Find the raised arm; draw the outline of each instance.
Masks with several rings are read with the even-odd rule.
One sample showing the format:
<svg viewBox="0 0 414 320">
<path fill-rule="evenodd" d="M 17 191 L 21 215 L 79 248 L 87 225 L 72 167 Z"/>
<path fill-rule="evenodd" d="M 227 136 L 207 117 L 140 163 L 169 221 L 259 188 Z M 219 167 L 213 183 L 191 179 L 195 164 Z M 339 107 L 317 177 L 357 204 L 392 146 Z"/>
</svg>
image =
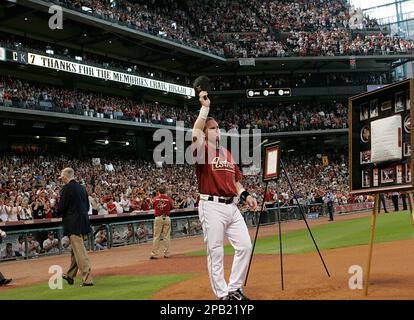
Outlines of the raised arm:
<svg viewBox="0 0 414 320">
<path fill-rule="evenodd" d="M 210 100 L 208 97 L 208 92 L 204 91 L 201 91 L 199 95 L 199 100 L 201 107 L 199 115 L 193 127 L 192 135 L 192 139 L 193 147 L 197 147 L 203 144 L 204 140 L 204 135 L 203 130 L 205 126 L 206 120 L 208 116 L 210 108 Z"/>
</svg>

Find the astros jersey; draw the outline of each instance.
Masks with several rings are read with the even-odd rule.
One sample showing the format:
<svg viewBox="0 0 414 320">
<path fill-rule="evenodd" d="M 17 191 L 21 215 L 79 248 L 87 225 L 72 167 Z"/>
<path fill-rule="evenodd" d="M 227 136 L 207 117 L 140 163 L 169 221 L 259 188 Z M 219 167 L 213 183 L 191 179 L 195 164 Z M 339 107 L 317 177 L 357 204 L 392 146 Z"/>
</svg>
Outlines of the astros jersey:
<svg viewBox="0 0 414 320">
<path fill-rule="evenodd" d="M 241 180 L 241 174 L 230 153 L 227 149 L 221 147 L 219 152 L 214 148 L 206 144 L 205 147 L 205 156 L 206 160 L 205 163 L 196 163 L 196 174 L 198 182 L 198 186 L 200 194 L 206 194 L 216 196 L 220 196 L 229 197 L 238 195 L 234 184 Z"/>
<path fill-rule="evenodd" d="M 162 194 L 155 197 L 153 202 L 154 210 L 154 215 L 157 216 L 166 215 L 170 216 L 170 211 L 173 207 L 173 200 L 168 196 L 164 194 Z"/>
</svg>

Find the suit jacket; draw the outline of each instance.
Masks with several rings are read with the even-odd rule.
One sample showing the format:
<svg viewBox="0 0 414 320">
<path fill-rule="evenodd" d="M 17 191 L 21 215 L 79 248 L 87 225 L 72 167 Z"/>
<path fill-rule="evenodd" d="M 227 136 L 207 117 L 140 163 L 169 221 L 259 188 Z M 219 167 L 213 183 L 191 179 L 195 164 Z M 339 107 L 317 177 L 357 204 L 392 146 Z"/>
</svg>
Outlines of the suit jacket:
<svg viewBox="0 0 414 320">
<path fill-rule="evenodd" d="M 88 213 L 89 209 L 89 201 L 86 189 L 74 180 L 72 180 L 61 189 L 60 198 L 58 209 L 58 215 L 62 216 L 64 235 L 70 236 L 72 234 L 83 235 L 88 234 L 91 230 Z"/>
</svg>

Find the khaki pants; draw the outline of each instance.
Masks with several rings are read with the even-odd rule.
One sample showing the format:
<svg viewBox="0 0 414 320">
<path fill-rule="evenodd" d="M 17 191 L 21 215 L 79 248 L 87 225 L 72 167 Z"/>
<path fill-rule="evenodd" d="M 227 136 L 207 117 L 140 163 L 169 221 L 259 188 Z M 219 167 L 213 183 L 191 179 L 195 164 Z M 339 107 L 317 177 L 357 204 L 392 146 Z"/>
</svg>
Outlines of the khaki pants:
<svg viewBox="0 0 414 320">
<path fill-rule="evenodd" d="M 158 216 L 160 217 L 155 217 L 154 224 L 154 231 L 153 246 L 151 255 L 153 256 L 157 256 L 158 254 L 161 234 L 162 234 L 165 248 L 164 251 L 164 256 L 169 256 L 170 241 L 171 223 L 170 217 L 166 216 L 163 220 L 163 216 Z"/>
<path fill-rule="evenodd" d="M 93 279 L 92 280 L 90 261 L 88 257 L 86 249 L 84 245 L 84 238 L 80 235 L 76 235 L 72 234 L 70 237 L 70 243 L 72 248 L 71 253 L 71 264 L 67 273 L 67 277 L 74 279 L 77 274 L 79 268 L 81 273 L 83 283 L 92 283 Z"/>
</svg>

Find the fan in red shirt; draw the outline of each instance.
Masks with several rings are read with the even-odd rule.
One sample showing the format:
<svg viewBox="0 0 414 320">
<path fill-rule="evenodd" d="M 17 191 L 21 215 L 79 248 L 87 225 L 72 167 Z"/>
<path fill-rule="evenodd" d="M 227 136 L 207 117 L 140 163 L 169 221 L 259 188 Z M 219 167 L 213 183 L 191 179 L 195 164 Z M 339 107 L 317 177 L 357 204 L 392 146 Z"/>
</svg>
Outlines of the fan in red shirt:
<svg viewBox="0 0 414 320">
<path fill-rule="evenodd" d="M 155 219 L 154 217 L 154 227 L 153 246 L 151 254 L 150 259 L 154 259 L 158 258 L 158 255 L 160 243 L 160 239 L 161 235 L 163 236 L 164 250 L 164 258 L 168 258 L 170 253 L 170 238 L 171 228 L 170 211 L 174 208 L 174 203 L 172 199 L 167 195 L 165 187 L 161 187 L 159 190 L 159 194 L 155 197 L 153 201 Z"/>
<path fill-rule="evenodd" d="M 151 202 L 150 198 L 145 198 L 142 203 L 141 210 L 146 211 L 150 210 L 151 208 Z"/>
<path fill-rule="evenodd" d="M 116 206 L 113 202 L 113 200 L 114 199 L 110 198 L 108 203 L 107 204 L 107 210 L 109 214 L 117 214 Z"/>
</svg>

